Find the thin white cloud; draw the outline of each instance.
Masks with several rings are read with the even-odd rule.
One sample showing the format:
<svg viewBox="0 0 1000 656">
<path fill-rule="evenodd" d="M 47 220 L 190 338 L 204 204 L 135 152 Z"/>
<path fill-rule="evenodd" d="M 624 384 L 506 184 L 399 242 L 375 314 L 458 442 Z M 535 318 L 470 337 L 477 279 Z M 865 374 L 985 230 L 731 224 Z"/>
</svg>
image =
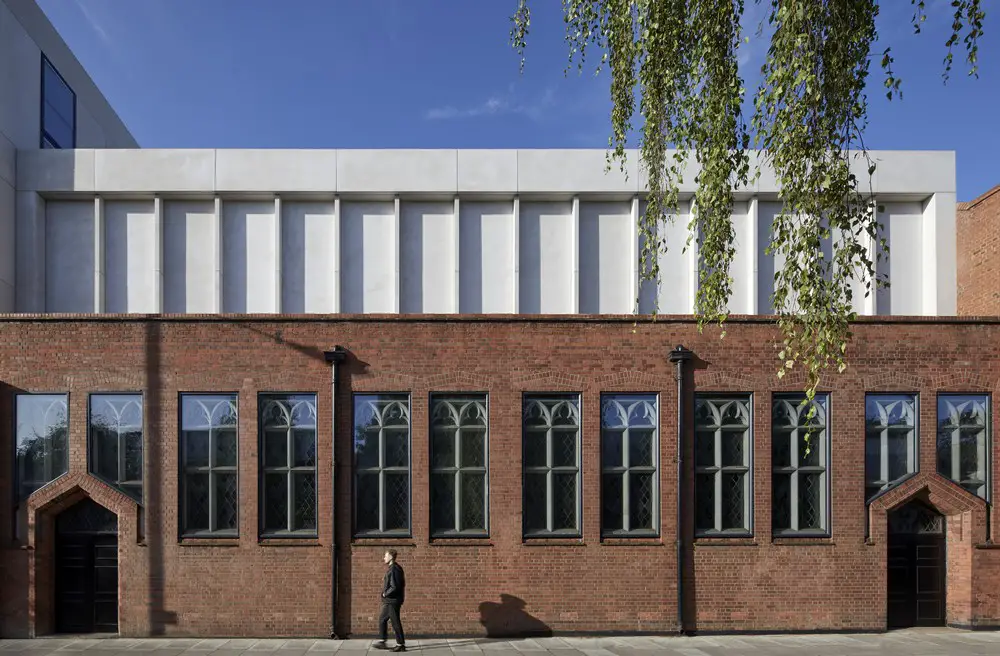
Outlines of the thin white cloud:
<svg viewBox="0 0 1000 656">
<path fill-rule="evenodd" d="M 430 109 L 425 112 L 424 116 L 425 120 L 449 120 L 468 119 L 492 116 L 507 115 L 523 115 L 535 120 L 540 120 L 544 115 L 546 110 L 554 104 L 555 96 L 554 88 L 550 87 L 535 101 L 525 103 L 516 101 L 512 89 L 505 95 L 494 94 L 484 101 L 475 105 L 460 107 L 448 105 Z"/>
<path fill-rule="evenodd" d="M 91 28 L 106 45 L 112 45 L 112 41 L 102 23 L 95 14 L 90 11 L 85 0 L 75 0 L 76 5 Z"/>
</svg>

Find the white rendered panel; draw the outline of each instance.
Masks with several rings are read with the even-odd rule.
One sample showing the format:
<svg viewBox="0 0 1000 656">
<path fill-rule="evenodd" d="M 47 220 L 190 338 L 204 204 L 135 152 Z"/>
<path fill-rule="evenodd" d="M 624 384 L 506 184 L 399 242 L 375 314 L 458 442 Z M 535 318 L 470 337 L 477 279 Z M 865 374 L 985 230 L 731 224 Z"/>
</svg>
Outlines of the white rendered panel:
<svg viewBox="0 0 1000 656">
<path fill-rule="evenodd" d="M 95 300 L 95 251 L 94 247 L 95 231 L 95 205 L 93 200 L 80 201 L 46 201 L 45 242 L 45 258 L 46 266 L 45 285 L 46 293 L 45 307 L 47 312 L 58 313 L 93 313 Z"/>
<path fill-rule="evenodd" d="M 274 281 L 277 251 L 274 237 L 276 220 L 273 201 L 248 202 L 223 201 L 223 311 L 239 313 L 267 313 L 276 311 L 276 286 Z"/>
<path fill-rule="evenodd" d="M 214 201 L 165 201 L 163 215 L 163 276 L 164 280 L 163 303 L 165 313 L 212 313 L 216 312 L 215 288 L 217 251 Z"/>
<path fill-rule="evenodd" d="M 633 237 L 631 207 L 631 201 L 609 202 L 581 202 L 579 206 L 580 215 L 579 260 L 580 289 L 579 312 L 585 314 L 628 314 L 633 312 L 636 300 L 632 295 L 632 284 L 633 266 L 630 247 Z"/>
<path fill-rule="evenodd" d="M 462 201 L 460 205 L 460 312 L 469 314 L 513 312 L 514 280 L 513 260 L 514 255 L 513 201 L 500 201 L 484 202 Z"/>
<path fill-rule="evenodd" d="M 336 231 L 335 203 L 331 202 L 296 202 L 282 201 L 282 312 L 287 313 L 330 313 L 335 311 L 335 253 L 339 246 Z"/>
<path fill-rule="evenodd" d="M 652 314 L 655 305 L 658 313 L 687 315 L 692 314 L 693 310 L 689 297 L 693 272 L 689 253 L 684 252 L 688 236 L 689 206 L 688 202 L 681 202 L 679 214 L 658 225 L 658 235 L 666 240 L 666 252 L 658 253 L 659 274 L 658 285 L 651 281 L 643 281 L 640 286 L 640 314 Z M 637 257 L 641 257 L 642 249 L 644 245 L 642 235 L 638 234 Z M 640 217 L 646 210 L 646 203 L 642 202 L 639 207 Z M 640 264 L 640 276 L 644 275 Z"/>
<path fill-rule="evenodd" d="M 395 311 L 396 286 L 396 248 L 395 211 L 393 202 L 357 202 L 341 201 L 341 293 L 342 313 L 391 313 Z"/>
<path fill-rule="evenodd" d="M 104 201 L 105 242 L 105 311 L 109 313 L 157 313 L 157 288 L 159 284 L 159 273 L 156 269 L 158 241 L 154 201 Z"/>
<path fill-rule="evenodd" d="M 878 204 L 882 210 L 878 216 L 881 227 L 881 236 L 889 245 L 888 260 L 884 254 L 877 266 L 880 274 L 889 276 L 890 287 L 878 289 L 876 301 L 876 314 L 884 316 L 923 315 L 923 261 L 922 256 L 923 211 L 920 202 L 893 202 Z"/>
<path fill-rule="evenodd" d="M 573 312 L 575 292 L 574 271 L 575 250 L 579 247 L 574 238 L 574 227 L 572 217 L 572 202 L 527 202 L 522 200 L 520 207 L 519 243 L 520 253 L 520 268 L 519 312 L 527 314 L 537 313 L 548 314 L 569 313 Z"/>
<path fill-rule="evenodd" d="M 455 259 L 455 230 L 454 201 L 430 202 L 407 202 L 403 201 L 400 210 L 400 311 L 404 313 L 456 313 L 454 293 Z"/>
</svg>

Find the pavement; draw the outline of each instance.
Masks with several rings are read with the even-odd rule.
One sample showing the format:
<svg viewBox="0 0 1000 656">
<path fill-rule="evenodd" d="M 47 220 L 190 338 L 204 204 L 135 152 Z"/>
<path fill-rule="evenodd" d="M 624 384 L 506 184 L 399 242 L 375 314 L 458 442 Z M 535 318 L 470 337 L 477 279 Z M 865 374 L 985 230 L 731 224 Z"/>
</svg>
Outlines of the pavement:
<svg viewBox="0 0 1000 656">
<path fill-rule="evenodd" d="M 407 642 L 407 652 L 426 654 L 524 653 L 539 656 L 544 654 L 596 656 L 654 654 L 669 656 L 717 656 L 739 654 L 754 656 L 808 655 L 813 656 L 1000 656 L 1000 632 L 966 631 L 951 629 L 913 629 L 879 634 L 835 634 L 668 637 L 561 637 L 507 640 L 478 638 L 416 639 Z M 388 652 L 374 649 L 372 640 L 254 639 L 177 639 L 77 638 L 68 637 L 27 640 L 0 640 L 0 656 L 126 656 L 138 653 L 155 656 L 329 656 L 335 653 L 353 656 L 365 653 L 384 654 Z"/>
</svg>

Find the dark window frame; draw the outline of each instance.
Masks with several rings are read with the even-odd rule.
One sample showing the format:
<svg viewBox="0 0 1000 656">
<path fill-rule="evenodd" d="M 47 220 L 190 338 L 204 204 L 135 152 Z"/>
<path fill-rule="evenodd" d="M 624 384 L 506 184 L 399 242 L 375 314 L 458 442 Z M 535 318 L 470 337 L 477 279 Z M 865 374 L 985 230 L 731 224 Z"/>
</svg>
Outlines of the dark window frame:
<svg viewBox="0 0 1000 656">
<path fill-rule="evenodd" d="M 992 393 L 983 391 L 975 392 L 938 392 L 936 400 L 935 469 L 939 474 L 990 503 L 992 498 L 991 494 L 993 478 L 992 474 L 993 458 L 993 433 L 992 429 L 993 415 Z M 941 421 L 940 404 L 942 400 L 952 397 L 980 397 L 985 400 L 984 449 L 985 463 L 980 465 L 985 474 L 983 483 L 984 493 L 981 495 L 973 492 L 963 485 L 961 481 L 957 480 L 950 475 L 941 472 L 942 464 L 940 456 L 941 446 Z"/>
<path fill-rule="evenodd" d="M 583 459 L 582 454 L 584 423 L 584 396 L 582 392 L 523 392 L 521 402 L 521 451 L 522 537 L 526 540 L 554 538 L 571 538 L 578 539 L 583 537 L 584 519 Z M 546 466 L 528 467 L 525 456 L 528 433 L 524 415 L 528 405 L 531 401 L 575 401 L 578 415 L 578 424 L 576 428 L 576 455 L 574 467 L 564 466 L 556 467 L 552 465 L 552 426 L 546 430 Z M 575 472 L 576 490 L 575 508 L 576 514 L 576 529 L 553 529 L 553 512 L 554 498 L 552 490 L 552 478 L 558 469 L 566 473 Z M 526 476 L 530 473 L 545 473 L 547 482 L 546 502 L 546 530 L 528 530 L 527 525 L 527 511 Z"/>
<path fill-rule="evenodd" d="M 413 471 L 412 460 L 413 442 L 412 393 L 408 391 L 404 392 L 374 391 L 359 391 L 351 394 L 351 434 L 352 536 L 357 539 L 373 538 L 410 539 L 413 535 Z M 384 530 L 386 510 L 384 497 L 380 494 L 378 513 L 379 528 L 375 530 L 358 530 L 358 482 L 361 470 L 358 468 L 355 447 L 355 436 L 357 416 L 357 398 L 362 397 L 384 397 L 401 397 L 393 401 L 402 402 L 404 397 L 408 415 L 407 422 L 407 463 L 405 467 L 407 478 L 407 525 L 405 529 Z M 396 471 L 402 469 L 397 467 L 388 468 L 382 465 L 381 455 L 378 467 L 364 469 L 369 472 L 378 472 L 380 488 L 384 488 L 384 475 L 387 470 Z M 380 434 L 380 444 L 384 440 Z"/>
<path fill-rule="evenodd" d="M 258 486 L 259 490 L 258 533 L 260 538 L 317 538 L 320 524 L 319 509 L 319 394 L 315 392 L 287 392 L 263 391 L 257 393 L 258 443 Z M 266 434 L 263 419 L 266 404 L 290 397 L 310 397 L 316 418 L 313 435 L 314 461 L 312 467 L 294 466 L 294 426 L 287 426 L 286 447 L 286 467 L 269 467 L 266 461 Z M 295 529 L 289 527 L 293 524 L 294 506 L 294 486 L 293 482 L 295 474 L 308 474 L 312 472 L 315 487 L 314 510 L 314 529 Z M 282 530 L 267 530 L 266 525 L 266 497 L 267 491 L 265 480 L 266 474 L 284 474 L 287 478 L 286 483 L 288 494 L 286 498 L 286 528 Z"/>
<path fill-rule="evenodd" d="M 178 440 L 178 505 L 179 509 L 178 526 L 181 539 L 238 539 L 240 535 L 240 517 L 242 502 L 240 490 L 240 405 L 240 394 L 234 391 L 194 392 L 178 391 L 178 420 L 177 424 Z M 189 468 L 186 461 L 186 451 L 187 445 L 183 420 L 184 398 L 213 397 L 231 396 L 232 395 L 236 414 L 235 422 L 236 460 L 234 465 L 221 468 L 213 465 L 215 443 L 211 432 L 208 446 L 209 464 L 203 467 Z M 207 473 L 209 477 L 209 528 L 189 530 L 185 527 L 188 521 L 187 506 L 186 478 L 188 473 Z M 223 474 L 232 474 L 236 476 L 236 525 L 234 529 L 216 529 L 212 527 L 217 522 L 217 509 L 213 503 L 214 475 L 219 468 Z"/>
<path fill-rule="evenodd" d="M 754 497 L 755 483 L 755 394 L 748 392 L 706 392 L 695 394 L 694 404 L 695 414 L 692 419 L 694 431 L 694 449 L 693 468 L 696 475 L 693 498 L 695 538 L 753 538 L 755 533 L 755 524 L 754 517 L 756 506 Z M 747 464 L 739 466 L 722 464 L 722 452 L 719 434 L 724 430 L 722 424 L 715 427 L 716 438 L 713 446 L 714 464 L 710 466 L 698 466 L 697 461 L 697 444 L 698 436 L 697 411 L 699 401 L 724 403 L 733 402 L 745 402 L 747 414 L 744 443 L 744 459 Z M 697 478 L 698 474 L 710 474 L 720 482 L 715 483 L 716 495 L 720 490 L 721 479 L 728 471 L 742 474 L 744 478 L 743 486 L 744 526 L 736 528 L 721 528 L 723 517 L 721 513 L 722 498 L 717 496 L 714 500 L 713 528 L 699 528 L 697 524 L 698 517 Z"/>
<path fill-rule="evenodd" d="M 910 477 L 920 472 L 920 424 L 921 402 L 920 393 L 915 391 L 879 391 L 865 393 L 864 402 L 864 413 L 865 431 L 863 436 L 865 449 L 865 466 L 863 478 L 864 494 L 866 505 L 883 492 L 906 480 Z M 881 398 L 903 397 L 911 397 L 913 401 L 913 424 L 911 428 L 911 435 L 907 444 L 912 458 L 912 468 L 901 476 L 891 480 L 882 480 L 881 475 L 889 472 L 882 471 L 881 456 L 880 454 L 880 479 L 870 479 L 868 468 L 868 402 L 870 398 Z M 875 483 L 881 483 L 870 495 L 867 490 L 875 488 Z M 888 432 L 890 427 L 884 427 L 883 431 Z M 888 434 L 884 443 L 888 444 Z"/>
<path fill-rule="evenodd" d="M 430 394 L 428 406 L 428 428 L 429 477 L 428 486 L 429 496 L 430 534 L 433 539 L 473 538 L 478 539 L 489 538 L 490 532 L 490 397 L 488 392 L 466 392 L 434 392 Z M 456 449 L 455 454 L 456 466 L 446 468 L 436 467 L 434 463 L 434 411 L 436 402 L 467 401 L 476 401 L 481 400 L 485 407 L 484 456 L 484 463 L 482 467 L 462 466 L 461 461 L 461 426 L 456 427 Z M 434 524 L 433 492 L 434 474 L 445 470 L 455 473 L 458 488 L 456 492 L 455 511 L 457 517 L 455 527 L 449 530 L 436 530 Z M 460 529 L 460 516 L 463 507 L 461 481 L 464 472 L 483 474 L 484 529 Z"/>
<path fill-rule="evenodd" d="M 70 431 L 71 423 L 71 393 L 67 391 L 46 391 L 32 392 L 25 391 L 14 393 L 12 397 L 11 418 L 11 450 L 13 471 L 11 479 L 14 508 L 18 509 L 25 505 L 32 495 L 50 485 L 69 473 L 70 469 L 69 464 Z M 65 396 L 66 414 L 66 440 L 67 462 L 66 471 L 55 476 L 35 489 L 28 495 L 22 498 L 21 493 L 22 480 L 21 475 L 21 468 L 17 453 L 18 447 L 17 424 L 17 399 L 22 396 Z"/>
<path fill-rule="evenodd" d="M 141 391 L 130 390 L 126 391 L 108 391 L 90 392 L 87 396 L 87 461 L 88 473 L 121 491 L 134 500 L 142 508 L 145 504 L 145 476 L 147 423 L 145 393 Z M 141 464 L 138 485 L 140 492 L 138 498 L 122 489 L 123 483 L 134 483 L 134 481 L 125 481 L 121 480 L 122 470 L 125 464 L 124 456 L 121 452 L 121 439 L 119 435 L 119 472 L 116 480 L 110 480 L 99 473 L 97 465 L 98 455 L 93 426 L 93 405 L 95 397 L 103 396 L 132 396 L 140 398 L 142 417 L 140 451 Z"/>
<path fill-rule="evenodd" d="M 775 509 L 775 493 L 774 478 L 775 474 L 788 474 L 797 479 L 804 466 L 798 465 L 779 468 L 774 465 L 775 460 L 773 455 L 775 430 L 774 417 L 774 405 L 780 401 L 798 404 L 806 397 L 801 393 L 782 392 L 772 394 L 771 445 L 772 449 L 771 468 L 772 473 L 771 502 L 772 536 L 778 538 L 827 538 L 832 536 L 832 421 L 833 417 L 832 404 L 832 395 L 828 392 L 817 392 L 815 398 L 823 398 L 825 418 L 822 434 L 822 443 L 819 447 L 819 451 L 822 455 L 822 464 L 807 468 L 814 471 L 808 473 L 820 473 L 822 477 L 822 490 L 824 497 L 822 504 L 822 528 L 818 529 L 776 529 L 774 525 Z M 790 499 L 790 517 L 794 517 L 798 506 L 798 499 Z M 789 444 L 789 450 L 798 455 L 798 450 Z M 801 439 L 796 427 L 794 439 Z M 796 519 L 792 523 L 798 523 Z"/>
<path fill-rule="evenodd" d="M 600 425 L 601 520 L 601 530 L 602 538 L 642 538 L 659 537 L 661 524 L 660 482 L 661 474 L 660 430 L 661 418 L 660 395 L 656 392 L 601 392 L 600 397 L 601 418 Z M 604 458 L 605 425 L 604 420 L 604 409 L 606 401 L 613 401 L 616 397 L 643 400 L 647 397 L 651 397 L 655 420 L 652 430 L 652 465 L 648 467 L 630 465 L 629 432 L 632 427 L 627 424 L 620 429 L 623 435 L 622 446 L 622 466 L 609 468 Z M 652 529 L 634 529 L 629 526 L 630 514 L 631 491 L 628 486 L 629 476 L 634 470 L 652 470 L 638 473 L 652 473 Z M 618 530 L 606 528 L 604 521 L 604 504 L 605 500 L 604 475 L 622 474 L 622 524 L 629 527 Z"/>
<path fill-rule="evenodd" d="M 77 107 L 78 101 L 75 91 L 45 54 L 41 52 L 40 83 L 40 105 L 39 124 L 40 130 L 39 147 L 43 149 L 47 148 L 46 144 L 55 149 L 76 149 L 78 112 Z M 47 103 L 45 92 L 46 68 L 47 65 L 69 92 L 73 100 L 71 129 L 72 133 L 72 142 L 68 145 L 59 144 L 57 140 L 47 131 L 45 124 L 45 107 Z"/>
</svg>

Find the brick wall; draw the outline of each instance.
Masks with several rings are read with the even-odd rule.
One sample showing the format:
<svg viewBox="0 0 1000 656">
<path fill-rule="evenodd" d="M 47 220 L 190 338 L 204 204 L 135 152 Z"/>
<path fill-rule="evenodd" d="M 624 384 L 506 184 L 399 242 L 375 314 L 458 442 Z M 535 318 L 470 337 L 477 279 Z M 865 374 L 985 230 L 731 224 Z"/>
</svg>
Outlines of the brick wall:
<svg viewBox="0 0 1000 656">
<path fill-rule="evenodd" d="M 957 204 L 957 246 L 958 314 L 966 316 L 1000 316 L 1000 185 L 972 201 Z"/>
<path fill-rule="evenodd" d="M 51 517 L 74 498 L 86 493 L 116 511 L 126 526 L 137 526 L 137 508 L 86 473 L 86 409 L 88 392 L 143 390 L 146 410 L 144 539 L 129 528 L 120 547 L 121 631 L 123 635 L 321 636 L 330 634 L 331 545 L 335 534 L 338 546 L 338 634 L 373 634 L 385 548 L 397 548 L 409 582 L 403 620 L 412 634 L 481 634 L 489 631 L 672 631 L 676 629 L 675 492 L 676 380 L 667 352 L 679 343 L 695 351 L 691 384 L 698 390 L 754 394 L 753 538 L 696 540 L 685 562 L 687 628 L 701 630 L 879 629 L 885 626 L 885 506 L 873 509 L 872 538 L 866 541 L 864 490 L 864 391 L 918 391 L 921 395 L 921 473 L 899 495 L 928 494 L 949 517 L 968 513 L 960 538 L 949 521 L 949 548 L 956 570 L 949 584 L 950 611 L 960 623 L 1000 624 L 1000 552 L 984 548 L 986 504 L 946 484 L 934 473 L 936 392 L 994 392 L 1000 388 L 1000 323 L 894 319 L 858 323 L 846 373 L 828 378 L 832 416 L 832 538 L 803 540 L 771 538 L 770 394 L 801 389 L 802 379 L 793 374 L 780 381 L 774 376 L 777 332 L 765 321 L 735 319 L 724 340 L 686 320 L 640 321 L 629 318 L 269 318 L 50 318 L 0 320 L 0 560 L 4 584 L 0 590 L 2 635 L 22 635 L 51 627 L 50 577 Z M 240 538 L 228 540 L 178 539 L 178 393 L 234 390 L 239 393 Z M 489 392 L 490 538 L 447 542 L 429 538 L 428 397 L 432 391 Z M 295 542 L 258 539 L 257 393 L 283 390 L 318 394 L 319 537 Z M 524 392 L 582 393 L 583 539 L 524 541 L 521 527 L 521 399 Z M 351 540 L 351 394 L 360 391 L 410 392 L 412 400 L 412 538 Z M 660 401 L 660 538 L 603 541 L 600 534 L 600 392 L 658 392 Z M 11 534 L 12 394 L 17 391 L 70 391 L 71 474 L 36 492 L 28 504 L 29 536 L 15 541 Z M 322 353 L 337 343 L 347 349 L 337 404 L 336 526 L 331 526 L 330 368 Z M 684 463 L 693 462 L 689 429 Z"/>
</svg>

